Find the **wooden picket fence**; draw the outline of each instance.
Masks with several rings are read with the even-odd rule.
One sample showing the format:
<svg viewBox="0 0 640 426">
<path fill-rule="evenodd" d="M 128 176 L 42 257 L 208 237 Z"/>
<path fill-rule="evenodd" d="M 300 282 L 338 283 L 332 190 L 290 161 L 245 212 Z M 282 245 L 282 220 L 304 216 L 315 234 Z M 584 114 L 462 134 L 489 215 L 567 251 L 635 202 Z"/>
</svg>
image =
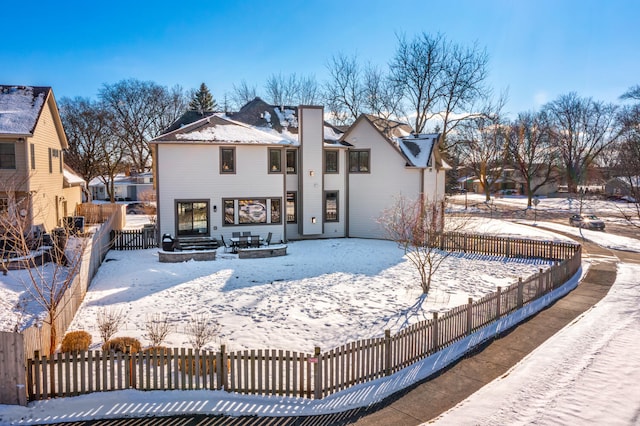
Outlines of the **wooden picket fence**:
<svg viewBox="0 0 640 426">
<path fill-rule="evenodd" d="M 155 226 L 149 226 L 141 229 L 127 230 L 115 230 L 111 231 L 111 247 L 116 250 L 130 250 L 145 249 L 157 247 L 156 231 Z"/>
<path fill-rule="evenodd" d="M 393 374 L 437 352 L 511 313 L 564 284 L 578 271 L 581 265 L 581 246 L 576 244 L 493 237 L 465 236 L 461 234 L 442 235 L 438 243 L 450 250 L 462 250 L 488 254 L 553 259 L 555 263 L 549 268 L 475 301 L 470 298 L 467 304 L 453 309 L 442 315 L 435 313 L 432 319 L 416 323 L 393 334 L 387 329 L 384 336 L 352 342 L 324 352 L 318 347 L 311 353 L 267 349 L 259 350 L 247 350 L 227 353 L 224 346 L 217 352 L 176 349 L 122 353 L 94 351 L 75 353 L 58 353 L 49 358 L 38 355 L 27 361 L 27 390 L 29 401 L 62 396 L 72 396 L 86 393 L 134 388 L 141 390 L 180 390 L 213 389 L 255 395 L 276 395 L 319 399 L 361 383 Z"/>
</svg>

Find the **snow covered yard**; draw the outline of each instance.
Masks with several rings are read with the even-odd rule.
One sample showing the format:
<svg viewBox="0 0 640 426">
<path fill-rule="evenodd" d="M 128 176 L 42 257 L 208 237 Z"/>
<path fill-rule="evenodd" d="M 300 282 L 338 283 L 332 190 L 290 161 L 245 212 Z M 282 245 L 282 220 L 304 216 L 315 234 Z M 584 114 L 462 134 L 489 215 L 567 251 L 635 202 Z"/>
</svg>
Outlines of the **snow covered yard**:
<svg viewBox="0 0 640 426">
<path fill-rule="evenodd" d="M 214 350 L 223 342 L 229 350 L 274 348 L 301 351 L 313 351 L 314 345 L 326 350 L 357 339 L 382 336 L 387 327 L 393 331 L 430 317 L 434 311 L 440 312 L 467 302 L 468 297 L 478 298 L 548 266 L 547 262 L 512 259 L 454 253 L 445 262 L 437 273 L 431 293 L 425 299 L 422 295 L 417 272 L 407 261 L 395 243 L 387 241 L 350 239 L 297 241 L 289 244 L 288 255 L 280 258 L 256 259 L 238 259 L 235 255 L 220 253 L 216 261 L 173 264 L 158 263 L 157 250 L 110 251 L 94 280 L 70 329 L 85 329 L 93 335 L 93 349 L 101 345 L 95 317 L 104 308 L 121 311 L 127 320 L 117 336 L 130 336 L 138 338 L 146 345 L 144 324 L 149 315 L 160 312 L 167 315 L 174 327 L 163 345 L 173 347 L 190 347 L 183 330 L 194 315 L 203 314 L 215 318 L 221 327 L 219 338 L 206 346 Z"/>
</svg>

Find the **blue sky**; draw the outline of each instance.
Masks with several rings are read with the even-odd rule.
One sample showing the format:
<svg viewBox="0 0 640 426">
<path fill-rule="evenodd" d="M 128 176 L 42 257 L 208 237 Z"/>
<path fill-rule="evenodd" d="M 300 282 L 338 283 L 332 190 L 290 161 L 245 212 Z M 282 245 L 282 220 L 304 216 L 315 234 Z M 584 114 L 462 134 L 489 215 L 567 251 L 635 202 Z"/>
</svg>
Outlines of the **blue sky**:
<svg viewBox="0 0 640 426">
<path fill-rule="evenodd" d="M 508 88 L 509 100 L 506 109 L 511 114 L 539 108 L 542 104 L 570 91 L 612 103 L 632 85 L 640 84 L 640 2 L 633 0 L 592 1 L 546 0 L 429 1 L 425 0 L 366 1 L 332 0 L 292 0 L 288 2 L 191 0 L 175 1 L 112 0 L 108 1 L 8 1 L 2 8 L 2 46 L 0 50 L 0 84 L 52 85 L 56 97 L 95 97 L 102 86 L 127 78 L 153 81 L 166 86 L 180 85 L 188 90 L 206 82 L 218 102 L 244 79 L 261 91 L 267 77 L 276 73 L 306 75 L 313 74 L 320 82 L 327 77 L 327 62 L 338 53 L 357 54 L 361 61 L 385 66 L 393 56 L 397 43 L 397 34 L 442 33 L 451 41 L 469 45 L 476 41 L 489 52 L 490 82 L 496 93 Z"/>
</svg>

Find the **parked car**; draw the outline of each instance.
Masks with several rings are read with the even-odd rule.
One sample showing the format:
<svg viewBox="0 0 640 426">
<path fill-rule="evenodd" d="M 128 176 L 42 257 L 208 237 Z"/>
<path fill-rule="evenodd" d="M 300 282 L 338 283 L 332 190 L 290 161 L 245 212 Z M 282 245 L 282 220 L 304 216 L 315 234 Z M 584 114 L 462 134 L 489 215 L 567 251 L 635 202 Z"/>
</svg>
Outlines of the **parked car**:
<svg viewBox="0 0 640 426">
<path fill-rule="evenodd" d="M 577 214 L 570 216 L 569 223 L 573 226 L 584 228 L 600 230 L 605 230 L 605 223 L 595 215 L 581 215 Z"/>
<path fill-rule="evenodd" d="M 156 210 L 155 206 L 147 204 L 141 203 L 127 203 L 126 214 L 156 214 Z"/>
</svg>

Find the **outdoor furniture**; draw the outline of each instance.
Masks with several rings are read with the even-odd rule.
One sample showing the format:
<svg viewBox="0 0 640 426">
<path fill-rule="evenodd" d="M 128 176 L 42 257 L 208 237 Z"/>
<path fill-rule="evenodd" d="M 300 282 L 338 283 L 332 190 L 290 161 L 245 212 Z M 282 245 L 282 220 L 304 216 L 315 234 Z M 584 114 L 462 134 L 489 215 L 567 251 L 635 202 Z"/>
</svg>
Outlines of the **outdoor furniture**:
<svg viewBox="0 0 640 426">
<path fill-rule="evenodd" d="M 260 247 L 261 243 L 260 239 L 261 240 L 259 236 L 253 236 L 249 237 L 249 246 L 253 248 L 257 248 Z"/>
<path fill-rule="evenodd" d="M 249 237 L 247 236 L 240 236 L 237 245 L 238 249 L 248 248 L 249 246 Z"/>
<path fill-rule="evenodd" d="M 244 231 L 243 233 L 242 231 L 242 236 L 250 236 L 248 237 L 252 236 L 252 235 L 251 231 Z"/>
<path fill-rule="evenodd" d="M 232 237 L 237 238 L 235 237 L 240 237 L 241 233 L 240 235 L 240 232 L 232 232 Z"/>
<path fill-rule="evenodd" d="M 221 234 L 221 241 L 224 248 L 224 252 L 227 253 L 232 248 L 225 242 L 223 234 L 222 236 Z"/>
<path fill-rule="evenodd" d="M 272 236 L 272 232 L 269 232 L 265 241 L 265 246 L 269 246 L 271 241 Z"/>
<path fill-rule="evenodd" d="M 247 236 L 241 236 L 237 237 L 230 237 L 230 245 L 232 253 L 238 253 L 238 249 L 245 249 L 251 247 L 259 247 L 262 242 L 262 238 L 258 236 L 253 236 L 252 238 Z M 257 239 L 257 246 L 251 245 L 253 243 L 253 239 L 254 238 Z"/>
</svg>

